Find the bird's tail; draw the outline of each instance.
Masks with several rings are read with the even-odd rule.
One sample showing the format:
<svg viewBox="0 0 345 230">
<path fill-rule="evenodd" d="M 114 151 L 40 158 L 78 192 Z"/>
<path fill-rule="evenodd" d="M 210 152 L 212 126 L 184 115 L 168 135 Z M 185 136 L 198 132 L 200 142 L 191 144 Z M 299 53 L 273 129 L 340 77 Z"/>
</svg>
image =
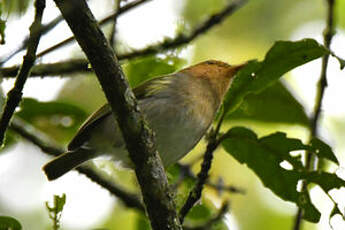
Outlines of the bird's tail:
<svg viewBox="0 0 345 230">
<path fill-rule="evenodd" d="M 49 181 L 50 180 L 54 180 L 60 177 L 69 171 L 78 166 L 84 162 L 94 157 L 94 151 L 82 148 L 78 148 L 78 149 L 66 152 L 52 160 L 45 165 L 42 168 L 46 175 Z"/>
</svg>

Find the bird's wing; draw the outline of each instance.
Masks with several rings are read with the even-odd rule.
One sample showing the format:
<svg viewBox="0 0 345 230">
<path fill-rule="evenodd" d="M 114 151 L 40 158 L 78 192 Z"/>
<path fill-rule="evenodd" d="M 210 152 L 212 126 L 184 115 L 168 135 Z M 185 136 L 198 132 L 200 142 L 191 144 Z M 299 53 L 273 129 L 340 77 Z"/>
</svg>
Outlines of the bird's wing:
<svg viewBox="0 0 345 230">
<path fill-rule="evenodd" d="M 82 146 L 85 142 L 89 140 L 91 134 L 93 129 L 108 116 L 111 115 L 111 108 L 109 104 L 105 104 L 99 109 L 91 115 L 89 117 L 83 124 L 70 142 L 68 146 L 68 150 L 74 150 Z M 160 87 L 163 87 L 167 85 L 167 78 L 164 76 L 149 80 L 138 86 L 133 91 L 135 95 L 138 100 L 148 97 L 152 96 L 158 90 L 160 90 Z"/>
<path fill-rule="evenodd" d="M 85 142 L 89 140 L 92 130 L 102 121 L 108 116 L 111 115 L 111 107 L 107 104 L 106 104 L 101 107 L 95 112 L 91 115 L 88 118 L 81 126 L 76 134 L 70 142 L 68 146 L 68 150 L 74 150 L 78 148 L 84 144 Z"/>
</svg>

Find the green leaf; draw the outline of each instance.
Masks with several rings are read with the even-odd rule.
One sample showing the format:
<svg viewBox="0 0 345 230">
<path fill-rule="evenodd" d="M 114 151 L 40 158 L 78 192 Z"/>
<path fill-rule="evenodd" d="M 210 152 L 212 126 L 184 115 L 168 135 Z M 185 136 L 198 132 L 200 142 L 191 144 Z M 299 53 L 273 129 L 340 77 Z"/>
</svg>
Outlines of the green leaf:
<svg viewBox="0 0 345 230">
<path fill-rule="evenodd" d="M 345 182 L 334 174 L 323 172 L 309 172 L 305 170 L 300 159 L 289 155 L 293 151 L 307 150 L 311 151 L 315 149 L 315 146 L 304 145 L 299 139 L 287 138 L 285 133 L 279 132 L 260 138 L 251 130 L 241 127 L 236 127 L 231 129 L 226 133 L 226 137 L 222 144 L 225 150 L 241 163 L 245 164 L 256 173 L 264 185 L 282 199 L 293 202 L 300 207 L 304 209 L 304 218 L 309 221 L 314 222 L 318 222 L 321 215 L 311 202 L 308 192 L 298 192 L 296 188 L 299 180 L 304 179 L 308 182 L 314 183 L 318 185 L 326 192 L 334 188 L 345 186 Z M 286 169 L 281 166 L 281 162 L 288 162 L 294 169 Z M 316 141 L 319 152 L 325 151 L 325 146 Z M 328 157 L 329 151 L 327 154 L 322 153 Z"/>
<path fill-rule="evenodd" d="M 340 188 L 345 186 L 345 181 L 340 178 L 335 174 L 326 172 L 317 172 L 313 171 L 315 172 L 309 172 L 301 174 L 301 177 L 305 179 L 309 182 L 315 183 L 316 184 L 320 186 L 325 192 L 328 192 L 333 189 Z"/>
<path fill-rule="evenodd" d="M 212 217 L 212 212 L 209 207 L 208 207 L 204 204 L 198 204 L 193 207 L 188 214 L 188 217 L 191 221 L 191 219 L 199 221 L 204 221 Z"/>
<path fill-rule="evenodd" d="M 221 230 L 226 230 L 228 229 L 225 223 L 224 222 L 224 218 L 222 218 L 224 213 L 219 213 L 225 211 L 215 207 L 213 202 L 210 200 L 203 198 L 202 202 L 201 202 L 193 207 L 187 215 L 184 223 L 192 228 L 198 229 Z"/>
<path fill-rule="evenodd" d="M 67 103 L 63 102 L 51 101 L 53 102 L 42 102 L 35 100 L 37 99 L 29 98 L 24 98 L 21 103 L 20 106 L 21 110 L 16 114 L 27 121 L 32 121 L 38 117 L 39 116 L 50 116 L 58 114 L 65 115 L 73 115 L 77 117 L 78 118 L 84 116 L 85 118 L 86 114 L 86 113 L 78 107 L 72 104 Z"/>
<path fill-rule="evenodd" d="M 61 195 L 63 196 L 54 195 L 54 200 L 53 205 L 51 208 L 48 203 L 49 202 L 45 202 L 46 207 L 49 213 L 49 218 L 52 220 L 53 224 L 53 229 L 59 229 L 60 227 L 60 221 L 64 205 L 65 205 L 66 199 L 66 195 L 64 194 Z"/>
<path fill-rule="evenodd" d="M 305 39 L 303 40 L 294 42 L 290 41 L 280 41 L 276 42 L 266 55 L 265 59 L 261 62 L 255 61 L 249 61 L 246 67 L 240 70 L 234 79 L 226 96 L 224 106 L 226 114 L 234 112 L 247 95 L 255 93 L 256 94 L 261 92 L 275 82 L 285 73 L 296 67 L 327 54 L 327 50 L 313 39 Z"/>
<path fill-rule="evenodd" d="M 292 95 L 281 82 L 277 82 L 270 86 L 261 92 L 257 94 L 251 94 L 247 95 L 245 99 L 236 110 L 232 113 L 228 113 L 225 119 L 228 120 L 243 120 L 260 121 L 272 123 L 278 123 L 297 124 L 305 126 L 309 126 L 309 120 L 305 112 L 303 107 Z"/>
<path fill-rule="evenodd" d="M 22 228 L 22 227 L 19 221 L 12 217 L 6 216 L 0 216 L 0 229 L 3 230 L 21 230 Z"/>
<path fill-rule="evenodd" d="M 171 183 L 171 186 L 178 186 L 177 193 L 175 197 L 175 200 L 177 208 L 180 209 L 184 204 L 189 194 L 189 193 L 195 185 L 196 181 L 195 179 L 190 177 L 181 164 L 174 164 L 167 169 L 167 174 L 169 182 L 170 185 Z M 183 180 L 180 179 L 183 178 Z"/>
<path fill-rule="evenodd" d="M 188 213 L 185 219 L 185 223 L 189 226 L 201 226 L 208 222 L 211 219 L 217 214 L 219 210 L 215 207 L 211 200 L 208 199 L 204 197 L 200 203 L 194 206 L 193 207 Z"/>
<path fill-rule="evenodd" d="M 21 14 L 25 13 L 25 12 L 28 8 L 30 1 L 28 0 L 3 0 L 3 10 L 7 13 L 9 14 L 13 13 L 17 14 Z"/>
<path fill-rule="evenodd" d="M 54 200 L 56 208 L 56 211 L 57 213 L 62 212 L 64 206 L 66 202 L 66 194 L 63 194 L 61 197 L 57 195 L 54 195 Z"/>
<path fill-rule="evenodd" d="M 70 138 L 76 131 L 87 116 L 86 112 L 78 107 L 72 104 L 64 102 L 53 101 L 49 102 L 41 102 L 31 98 L 24 98 L 20 105 L 21 110 L 15 114 L 26 121 L 31 123 L 34 126 L 42 130 L 45 130 L 46 133 L 56 138 L 56 140 L 65 141 L 69 140 Z"/>
<path fill-rule="evenodd" d="M 324 158 L 329 160 L 337 164 L 339 164 L 339 162 L 335 156 L 335 155 L 332 150 L 331 147 L 319 139 L 315 137 L 314 136 L 310 143 L 314 153 L 320 158 Z"/>
<path fill-rule="evenodd" d="M 171 73 L 176 71 L 181 68 L 181 66 L 186 62 L 184 60 L 173 55 L 168 55 L 163 58 L 153 55 L 150 56 L 145 57 L 138 59 L 134 59 L 129 62 L 124 68 L 126 75 L 129 79 L 131 86 L 134 87 L 146 80 L 150 79 L 154 77 L 163 75 Z"/>
</svg>

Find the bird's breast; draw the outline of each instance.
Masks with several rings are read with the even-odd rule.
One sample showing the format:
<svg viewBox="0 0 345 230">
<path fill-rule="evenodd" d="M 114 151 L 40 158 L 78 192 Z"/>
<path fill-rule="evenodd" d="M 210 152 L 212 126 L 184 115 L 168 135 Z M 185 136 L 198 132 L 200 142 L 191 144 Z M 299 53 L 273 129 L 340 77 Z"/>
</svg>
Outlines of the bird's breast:
<svg viewBox="0 0 345 230">
<path fill-rule="evenodd" d="M 205 111 L 197 103 L 189 104 L 184 100 L 161 97 L 163 98 L 145 99 L 140 102 L 140 106 L 146 117 L 150 126 L 154 131 L 156 135 L 156 145 L 165 166 L 167 166 L 177 161 L 184 156 L 195 146 L 205 133 L 212 122 L 213 118 L 213 113 Z"/>
</svg>

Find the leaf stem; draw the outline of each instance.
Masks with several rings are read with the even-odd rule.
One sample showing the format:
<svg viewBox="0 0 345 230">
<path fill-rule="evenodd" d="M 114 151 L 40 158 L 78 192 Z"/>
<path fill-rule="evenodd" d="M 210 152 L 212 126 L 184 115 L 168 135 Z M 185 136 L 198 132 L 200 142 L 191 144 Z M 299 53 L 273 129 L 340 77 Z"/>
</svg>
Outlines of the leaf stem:
<svg viewBox="0 0 345 230">
<path fill-rule="evenodd" d="M 314 137 L 318 135 L 318 123 L 320 118 L 323 99 L 325 90 L 328 84 L 327 81 L 327 70 L 328 64 L 329 54 L 325 54 L 322 59 L 321 72 L 319 81 L 317 85 L 317 92 L 313 115 L 311 119 L 310 141 Z M 330 48 L 331 41 L 335 33 L 334 22 L 334 6 L 335 0 L 327 0 L 327 4 L 328 8 L 327 13 L 327 23 L 326 27 L 324 31 L 324 45 L 327 49 L 331 49 Z M 306 169 L 310 171 L 317 170 L 318 165 L 316 165 L 317 159 L 315 155 L 310 152 L 307 152 L 306 155 L 305 165 Z M 302 223 L 303 211 L 300 207 L 296 214 L 293 229 L 296 230 L 300 230 Z M 308 183 L 303 180 L 302 191 L 307 189 Z"/>
</svg>

